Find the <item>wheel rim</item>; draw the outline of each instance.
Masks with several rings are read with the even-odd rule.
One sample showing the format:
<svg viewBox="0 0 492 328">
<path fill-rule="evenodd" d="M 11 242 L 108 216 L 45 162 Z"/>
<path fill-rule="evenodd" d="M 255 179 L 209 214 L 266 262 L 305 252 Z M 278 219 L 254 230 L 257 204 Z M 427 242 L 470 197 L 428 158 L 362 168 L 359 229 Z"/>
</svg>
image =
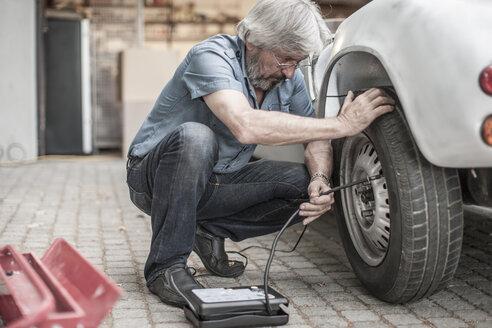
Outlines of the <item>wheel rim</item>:
<svg viewBox="0 0 492 328">
<path fill-rule="evenodd" d="M 390 213 L 388 193 L 385 177 L 368 183 L 345 189 L 341 192 L 342 206 L 346 225 L 353 244 L 360 257 L 370 266 L 377 266 L 383 261 L 388 250 L 390 235 Z M 342 149 L 340 177 L 340 183 L 344 184 L 378 174 L 384 174 L 376 151 L 371 141 L 363 133 L 347 139 Z"/>
</svg>

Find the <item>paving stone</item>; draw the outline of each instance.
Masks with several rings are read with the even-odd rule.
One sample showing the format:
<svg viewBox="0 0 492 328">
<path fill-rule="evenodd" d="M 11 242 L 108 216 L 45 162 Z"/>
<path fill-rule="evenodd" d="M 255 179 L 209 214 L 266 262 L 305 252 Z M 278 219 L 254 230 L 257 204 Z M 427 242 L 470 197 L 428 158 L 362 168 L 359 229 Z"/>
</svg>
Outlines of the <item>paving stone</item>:
<svg viewBox="0 0 492 328">
<path fill-rule="evenodd" d="M 194 327 L 191 323 L 185 322 L 187 323 L 176 323 L 172 322 L 174 323 L 159 323 L 154 326 L 156 328 L 190 328 Z"/>
<path fill-rule="evenodd" d="M 333 328 L 342 327 L 348 327 L 349 325 L 343 318 L 339 317 L 310 317 L 309 320 L 314 326 L 315 327 L 323 328 L 330 327 L 335 327 Z"/>
<path fill-rule="evenodd" d="M 475 310 L 458 311 L 454 311 L 454 314 L 463 320 L 472 322 L 489 320 L 492 327 L 492 315 L 489 314 L 483 311 L 474 309 Z"/>
<path fill-rule="evenodd" d="M 355 328 L 389 328 L 390 326 L 388 324 L 380 322 L 356 322 L 352 324 L 352 327 Z"/>
<path fill-rule="evenodd" d="M 143 318 L 123 318 L 119 319 L 115 319 L 113 323 L 113 327 L 132 328 L 137 327 L 142 328 L 151 327 L 151 325 L 148 320 L 149 319 Z"/>
<path fill-rule="evenodd" d="M 443 307 L 444 308 L 450 311 L 471 310 L 475 308 L 473 305 L 463 300 L 459 299 L 444 299 L 442 300 L 436 300 L 436 303 Z"/>
<path fill-rule="evenodd" d="M 347 301 L 331 301 L 330 304 L 335 310 L 340 310 L 338 311 L 347 310 L 365 310 L 369 308 L 363 303 L 354 299 L 355 300 Z"/>
<path fill-rule="evenodd" d="M 326 305 L 325 301 L 324 301 L 319 297 L 317 297 L 313 295 L 308 297 L 304 296 L 292 296 L 288 298 L 295 304 L 300 307 L 305 306 L 322 306 Z"/>
<path fill-rule="evenodd" d="M 341 311 L 341 314 L 348 320 L 352 322 L 369 321 L 378 321 L 381 319 L 375 314 L 369 310 L 352 310 L 348 311 Z"/>
<path fill-rule="evenodd" d="M 294 272 L 300 277 L 317 276 L 324 276 L 324 272 L 316 268 L 313 268 L 309 269 L 293 269 Z"/>
<path fill-rule="evenodd" d="M 364 287 L 361 285 L 357 286 L 351 286 L 345 287 L 345 290 L 349 292 L 354 295 L 366 295 L 368 292 L 368 290 Z"/>
<path fill-rule="evenodd" d="M 408 305 L 407 307 L 420 317 L 424 318 L 441 317 L 449 317 L 452 315 L 447 311 L 441 307 L 428 300 L 421 300 L 421 301 L 414 303 Z"/>
<path fill-rule="evenodd" d="M 142 286 L 138 283 L 131 282 L 129 283 L 122 283 L 118 285 L 126 292 L 139 292 L 141 287 Z"/>
<path fill-rule="evenodd" d="M 127 266 L 128 267 L 118 268 L 108 268 L 106 269 L 106 273 L 111 276 L 114 275 L 133 275 L 135 274 L 135 270 L 133 267 Z"/>
<path fill-rule="evenodd" d="M 153 312 L 151 313 L 151 317 L 152 321 L 157 323 L 162 322 L 187 322 L 187 320 L 185 316 L 183 311 L 179 311 L 181 312 Z"/>
<path fill-rule="evenodd" d="M 133 309 L 113 309 L 112 314 L 114 319 L 119 319 L 126 318 L 124 319 L 133 318 L 146 318 L 147 316 L 147 312 L 143 309 L 135 309 L 131 308 Z"/>
<path fill-rule="evenodd" d="M 409 310 L 405 307 L 400 305 L 388 304 L 371 304 L 370 303 L 369 308 L 376 313 L 381 315 L 390 314 L 404 314 L 409 313 Z"/>
<path fill-rule="evenodd" d="M 148 306 L 147 305 L 146 303 L 142 301 L 132 300 L 124 300 L 120 299 L 115 305 L 114 308 L 117 309 L 144 309 Z"/>
<path fill-rule="evenodd" d="M 302 281 L 309 284 L 313 285 L 317 285 L 322 286 L 325 284 L 329 283 L 333 283 L 335 282 L 334 279 L 331 278 L 326 276 L 310 276 L 306 277 L 302 277 Z"/>
<path fill-rule="evenodd" d="M 323 296 L 334 292 L 341 292 L 344 290 L 343 286 L 340 285 L 336 283 L 325 283 L 327 284 L 315 285 L 313 287 L 314 291 L 315 290 Z"/>
<path fill-rule="evenodd" d="M 308 289 L 308 285 L 303 281 L 298 279 L 289 279 L 287 280 L 282 280 L 277 282 L 276 285 L 280 288 L 287 288 L 285 287 L 292 288 L 303 288 Z"/>
<path fill-rule="evenodd" d="M 316 292 L 312 289 L 308 288 L 296 288 L 284 287 L 286 288 L 282 288 L 282 293 L 283 295 L 288 297 L 292 296 L 301 297 L 319 297 Z"/>
<path fill-rule="evenodd" d="M 440 328 L 459 327 L 468 327 L 468 324 L 458 319 L 454 318 L 431 318 L 427 320 L 432 323 L 436 328 Z"/>
<path fill-rule="evenodd" d="M 316 266 L 315 264 L 305 260 L 306 261 L 300 262 L 289 262 L 291 261 L 286 262 L 287 264 L 290 268 L 299 269 L 316 268 Z"/>
<path fill-rule="evenodd" d="M 387 314 L 389 315 L 385 315 L 382 317 L 392 324 L 396 326 L 397 325 L 421 324 L 423 322 L 414 315 L 410 314 Z"/>
<path fill-rule="evenodd" d="M 354 296 L 344 291 L 342 292 L 331 292 L 326 295 L 323 295 L 323 298 L 327 300 L 329 302 L 356 302 L 360 303 L 360 301 Z"/>
<path fill-rule="evenodd" d="M 345 287 L 356 287 L 361 286 L 361 285 L 360 281 L 356 278 L 353 278 L 349 279 L 335 279 L 336 282 L 341 285 Z"/>
<path fill-rule="evenodd" d="M 337 314 L 334 310 L 329 308 L 329 306 L 323 306 L 319 307 L 305 307 L 299 308 L 299 311 L 303 314 L 309 317 L 314 316 L 336 316 Z"/>
<path fill-rule="evenodd" d="M 380 305 L 387 304 L 386 302 L 382 301 L 375 297 L 371 295 L 363 294 L 359 295 L 357 295 L 357 298 L 361 300 L 366 304 L 375 305 Z"/>
<path fill-rule="evenodd" d="M 305 319 L 298 313 L 291 308 L 289 314 L 289 319 L 288 323 L 292 325 L 302 325 L 306 324 L 306 319 Z"/>
</svg>

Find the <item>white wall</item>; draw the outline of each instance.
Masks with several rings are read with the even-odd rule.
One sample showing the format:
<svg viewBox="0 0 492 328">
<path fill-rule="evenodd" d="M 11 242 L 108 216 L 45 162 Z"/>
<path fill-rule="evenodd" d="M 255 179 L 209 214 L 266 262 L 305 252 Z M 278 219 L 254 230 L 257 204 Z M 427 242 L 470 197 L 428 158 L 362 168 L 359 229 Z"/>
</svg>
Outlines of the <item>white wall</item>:
<svg viewBox="0 0 492 328">
<path fill-rule="evenodd" d="M 130 144 L 144 120 L 150 111 L 165 84 L 171 79 L 178 66 L 178 53 L 173 50 L 151 49 L 127 49 L 122 54 L 122 90 L 123 112 L 123 134 L 122 156 L 126 157 Z"/>
<path fill-rule="evenodd" d="M 35 39 L 36 9 L 35 0 L 0 0 L 0 162 L 14 161 L 33 158 L 38 155 L 37 118 L 36 60 L 36 43 Z"/>
</svg>

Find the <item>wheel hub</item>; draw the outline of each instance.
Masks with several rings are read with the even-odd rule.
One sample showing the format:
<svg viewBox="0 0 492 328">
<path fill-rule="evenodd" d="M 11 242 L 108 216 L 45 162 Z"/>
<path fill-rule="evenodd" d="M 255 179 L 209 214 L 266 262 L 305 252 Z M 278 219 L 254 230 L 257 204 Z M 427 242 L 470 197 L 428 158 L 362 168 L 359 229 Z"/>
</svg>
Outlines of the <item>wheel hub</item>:
<svg viewBox="0 0 492 328">
<path fill-rule="evenodd" d="M 389 201 L 385 178 L 376 180 L 353 187 L 342 192 L 342 204 L 347 227 L 354 246 L 362 259 L 369 265 L 376 266 L 382 262 L 388 249 L 390 233 Z M 363 133 L 348 139 L 342 151 L 341 176 L 341 184 L 379 174 L 383 174 L 382 168 L 375 149 L 370 140 Z"/>
</svg>

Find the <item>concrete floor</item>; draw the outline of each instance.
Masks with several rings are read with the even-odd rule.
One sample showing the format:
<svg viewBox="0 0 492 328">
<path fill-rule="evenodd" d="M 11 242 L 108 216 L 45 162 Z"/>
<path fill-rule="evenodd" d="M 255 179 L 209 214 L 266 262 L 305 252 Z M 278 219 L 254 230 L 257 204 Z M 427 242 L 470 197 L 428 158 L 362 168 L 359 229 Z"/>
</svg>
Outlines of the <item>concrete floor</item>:
<svg viewBox="0 0 492 328">
<path fill-rule="evenodd" d="M 125 161 L 114 157 L 51 157 L 40 161 L 18 165 L 0 166 L 0 245 L 13 244 L 22 252 L 31 252 L 41 257 L 55 238 L 62 237 L 76 247 L 88 260 L 105 273 L 125 291 L 125 295 L 119 300 L 101 326 L 110 327 L 191 327 L 184 317 L 183 311 L 163 304 L 147 290 L 143 276 L 143 267 L 147 255 L 151 234 L 149 218 L 134 207 L 129 199 L 125 179 Z M 271 269 L 271 285 L 291 300 L 289 327 L 492 327 L 492 221 L 471 216 L 466 218 L 464 242 L 461 260 L 456 276 L 447 289 L 418 302 L 402 305 L 386 304 L 369 295 L 353 273 L 344 253 L 332 213 L 328 213 L 309 227 L 297 250 L 292 253 L 277 253 Z M 249 264 L 244 275 L 236 279 L 203 276 L 198 278 L 205 286 L 216 287 L 261 284 L 268 251 L 256 248 L 245 252 L 249 258 Z M 225 248 L 236 251 L 251 245 L 270 246 L 274 236 L 269 235 L 237 243 L 227 241 Z M 296 226 L 286 231 L 277 249 L 291 248 L 302 228 Z M 196 268 L 198 275 L 207 273 L 196 255 L 192 254 L 188 264 Z"/>
</svg>

